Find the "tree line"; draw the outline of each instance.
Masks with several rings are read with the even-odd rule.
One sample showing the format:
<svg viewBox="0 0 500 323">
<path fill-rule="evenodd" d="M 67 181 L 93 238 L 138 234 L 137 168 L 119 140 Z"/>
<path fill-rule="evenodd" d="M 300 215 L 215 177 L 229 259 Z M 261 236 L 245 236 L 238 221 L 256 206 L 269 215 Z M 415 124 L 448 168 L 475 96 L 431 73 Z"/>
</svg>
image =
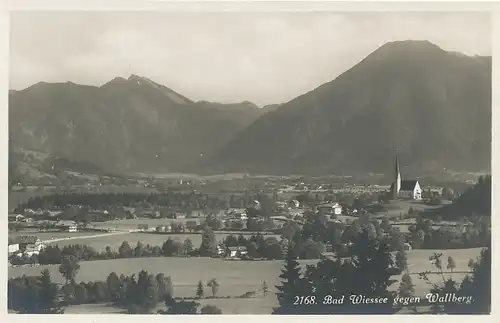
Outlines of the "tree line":
<svg viewBox="0 0 500 323">
<path fill-rule="evenodd" d="M 369 236 L 387 244 L 391 252 L 405 249 L 405 243 L 409 243 L 414 249 L 444 249 L 486 247 L 491 238 L 490 217 L 470 217 L 471 224 L 466 226 L 465 219 L 456 226 L 442 226 L 436 229 L 432 227 L 434 221 L 418 216 L 415 223 L 409 226 L 408 232 L 404 233 L 384 219 L 380 222 L 363 215 L 350 223 L 330 222 L 327 217 L 314 214 L 306 215 L 306 221 L 303 226 L 293 221 L 286 223 L 280 231 L 281 238 L 270 237 L 266 238 L 260 234 L 253 235 L 247 239 L 242 234 L 238 237 L 229 234 L 222 242 L 224 247 L 242 246 L 246 247 L 250 258 L 276 259 L 281 260 L 286 251 L 291 248 L 295 256 L 301 259 L 318 259 L 328 248 L 342 256 L 349 255 L 352 244 L 356 241 L 358 236 L 363 230 L 367 231 Z M 10 260 L 12 265 L 33 264 L 58 264 L 64 255 L 73 255 L 80 261 L 115 259 L 120 258 L 148 257 L 199 256 L 218 256 L 217 243 L 214 231 L 209 225 L 213 222 L 208 220 L 203 227 L 201 245 L 196 249 L 189 237 L 182 242 L 176 239 L 169 238 L 161 245 L 155 246 L 139 242 L 133 247 L 125 240 L 117 250 L 113 250 L 108 246 L 102 253 L 87 245 L 76 244 L 63 247 L 49 245 L 40 251 L 39 255 L 27 256 L 12 256 Z"/>
<path fill-rule="evenodd" d="M 50 195 L 31 197 L 27 202 L 22 204 L 17 207 L 16 212 L 21 212 L 26 209 L 65 209 L 75 205 L 88 207 L 94 209 L 102 209 L 116 207 L 133 207 L 150 208 L 154 206 L 175 208 L 185 210 L 244 208 L 251 204 L 255 200 L 259 201 L 264 212 L 272 212 L 275 206 L 273 198 L 263 193 L 252 193 L 248 192 L 240 195 L 224 195 L 206 194 L 198 192 L 180 192 L 169 191 L 161 193 L 101 193 L 97 194 L 87 193 L 59 193 Z"/>
<path fill-rule="evenodd" d="M 60 267 L 60 272 L 66 279 L 66 283 L 60 287 L 51 280 L 50 272 L 46 269 L 42 271 L 41 276 L 25 276 L 9 279 L 8 284 L 8 308 L 22 314 L 63 314 L 66 306 L 82 304 L 109 303 L 117 307 L 124 309 L 130 314 L 151 314 L 159 304 L 164 303 L 168 310 L 159 310 L 157 314 L 198 314 L 197 309 L 201 307 L 200 314 L 223 314 L 220 309 L 212 305 L 201 306 L 198 302 L 174 299 L 172 280 L 169 276 L 165 277 L 162 273 L 155 275 L 142 270 L 137 275 L 126 276 L 122 274 L 118 276 L 115 272 L 110 273 L 105 281 L 87 282 L 78 283 L 74 280 L 79 267 L 73 265 L 66 267 L 68 263 L 77 261 L 68 257 Z M 207 284 L 215 294 L 220 284 L 213 278 Z M 197 299 L 203 298 L 203 293 L 200 294 L 198 285 Z M 68 267 L 73 269 L 68 271 Z"/>
</svg>

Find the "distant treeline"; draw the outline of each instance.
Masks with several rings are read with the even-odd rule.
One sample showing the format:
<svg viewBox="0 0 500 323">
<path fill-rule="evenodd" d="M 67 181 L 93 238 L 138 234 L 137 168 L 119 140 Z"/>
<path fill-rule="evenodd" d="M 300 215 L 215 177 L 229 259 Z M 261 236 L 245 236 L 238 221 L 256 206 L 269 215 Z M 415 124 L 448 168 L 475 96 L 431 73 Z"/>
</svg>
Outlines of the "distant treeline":
<svg viewBox="0 0 500 323">
<path fill-rule="evenodd" d="M 235 195 L 224 196 L 204 194 L 193 192 L 188 193 L 178 192 L 168 192 L 164 193 L 153 194 L 137 193 L 105 193 L 101 194 L 79 193 L 69 193 L 32 197 L 27 202 L 22 204 L 17 207 L 16 212 L 22 212 L 26 209 L 43 209 L 47 210 L 55 208 L 64 209 L 77 205 L 95 209 L 102 209 L 112 207 L 140 207 L 147 208 L 153 206 L 176 208 L 182 210 L 198 210 L 202 209 L 211 210 L 234 208 L 243 208 L 249 205 L 256 200 L 260 202 L 264 210 L 272 210 L 275 206 L 271 198 L 264 194 L 246 194 L 241 196 Z"/>
</svg>

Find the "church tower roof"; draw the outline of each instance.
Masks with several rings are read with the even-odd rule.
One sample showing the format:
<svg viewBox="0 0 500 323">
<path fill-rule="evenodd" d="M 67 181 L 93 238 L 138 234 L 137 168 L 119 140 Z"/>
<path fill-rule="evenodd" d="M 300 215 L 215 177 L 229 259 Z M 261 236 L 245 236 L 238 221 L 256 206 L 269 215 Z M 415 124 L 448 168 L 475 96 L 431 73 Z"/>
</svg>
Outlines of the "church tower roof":
<svg viewBox="0 0 500 323">
<path fill-rule="evenodd" d="M 396 153 L 395 166 L 395 178 L 397 178 L 401 175 L 400 174 L 399 159 L 397 154 Z"/>
</svg>

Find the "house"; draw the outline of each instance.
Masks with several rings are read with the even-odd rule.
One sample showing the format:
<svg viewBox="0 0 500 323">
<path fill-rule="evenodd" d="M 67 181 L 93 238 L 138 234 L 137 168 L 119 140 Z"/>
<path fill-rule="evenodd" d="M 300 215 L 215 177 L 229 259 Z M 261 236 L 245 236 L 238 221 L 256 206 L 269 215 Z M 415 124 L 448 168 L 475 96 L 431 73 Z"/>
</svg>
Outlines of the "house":
<svg viewBox="0 0 500 323">
<path fill-rule="evenodd" d="M 56 226 L 60 228 L 62 230 L 69 232 L 76 232 L 78 227 L 75 221 L 67 220 L 62 220 L 58 222 L 57 222 Z"/>
<path fill-rule="evenodd" d="M 8 254 L 9 256 L 14 254 L 18 252 L 20 249 L 19 243 L 9 243 L 8 248 Z"/>
<path fill-rule="evenodd" d="M 418 200 L 422 200 L 422 190 L 418 180 L 402 180 L 400 172 L 398 156 L 396 156 L 396 161 L 395 178 L 390 188 L 390 190 L 393 196 L 393 199 L 397 199 L 399 198 L 403 199 Z"/>
<path fill-rule="evenodd" d="M 280 208 L 285 208 L 286 206 L 286 202 L 281 201 L 277 201 L 276 204 L 277 207 Z"/>
<path fill-rule="evenodd" d="M 56 217 L 58 215 L 62 213 L 62 211 L 48 211 L 48 216 L 52 217 Z"/>
<path fill-rule="evenodd" d="M 258 200 L 254 200 L 250 203 L 249 207 L 258 210 L 261 208 L 261 204 Z"/>
<path fill-rule="evenodd" d="M 246 214 L 246 209 L 230 209 L 227 214 L 230 217 L 228 218 L 235 219 L 245 221 L 248 219 L 247 212 Z"/>
<path fill-rule="evenodd" d="M 15 249 L 17 245 L 17 250 L 24 252 L 24 251 L 29 250 L 37 250 L 39 251 L 44 248 L 44 244 L 42 242 L 38 237 L 34 236 L 20 236 L 13 238 L 10 244 L 9 245 L 9 251 Z"/>
<path fill-rule="evenodd" d="M 342 213 L 342 207 L 340 204 L 336 203 L 325 203 L 320 205 L 319 204 L 318 208 L 320 215 L 341 215 Z"/>
<path fill-rule="evenodd" d="M 243 246 L 236 246 L 234 247 L 228 247 L 227 250 L 227 256 L 230 258 L 240 258 L 248 254 L 247 247 Z"/>
<path fill-rule="evenodd" d="M 216 250 L 217 256 L 222 257 L 226 253 L 227 249 L 224 245 L 220 244 L 218 244 L 217 247 L 217 252 Z"/>
<path fill-rule="evenodd" d="M 171 232 L 172 230 L 172 228 L 170 224 L 165 225 L 157 226 L 155 230 L 157 231 L 155 232 Z"/>
<path fill-rule="evenodd" d="M 17 214 L 9 214 L 8 217 L 8 221 L 11 222 L 21 222 L 25 220 L 25 217 L 23 215 Z"/>
<path fill-rule="evenodd" d="M 186 221 L 185 224 L 185 228 L 189 230 L 189 231 L 193 231 L 197 229 L 198 227 L 198 222 L 195 220 L 189 220 L 191 221 Z"/>
<path fill-rule="evenodd" d="M 300 206 L 300 202 L 297 200 L 295 199 L 291 201 L 288 204 L 289 207 L 295 208 L 299 208 Z"/>
</svg>

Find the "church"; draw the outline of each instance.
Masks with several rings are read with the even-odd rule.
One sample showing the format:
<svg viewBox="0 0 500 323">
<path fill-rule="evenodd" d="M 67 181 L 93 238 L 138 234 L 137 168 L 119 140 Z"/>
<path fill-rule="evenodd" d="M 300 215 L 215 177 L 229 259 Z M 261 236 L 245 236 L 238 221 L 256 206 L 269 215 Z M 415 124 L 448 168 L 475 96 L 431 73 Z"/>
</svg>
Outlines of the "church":
<svg viewBox="0 0 500 323">
<path fill-rule="evenodd" d="M 402 180 L 400 171 L 398 155 L 397 157 L 396 155 L 395 176 L 394 181 L 391 186 L 391 191 L 393 199 L 400 199 L 421 200 L 422 198 L 422 191 L 420 186 L 418 180 Z"/>
</svg>

